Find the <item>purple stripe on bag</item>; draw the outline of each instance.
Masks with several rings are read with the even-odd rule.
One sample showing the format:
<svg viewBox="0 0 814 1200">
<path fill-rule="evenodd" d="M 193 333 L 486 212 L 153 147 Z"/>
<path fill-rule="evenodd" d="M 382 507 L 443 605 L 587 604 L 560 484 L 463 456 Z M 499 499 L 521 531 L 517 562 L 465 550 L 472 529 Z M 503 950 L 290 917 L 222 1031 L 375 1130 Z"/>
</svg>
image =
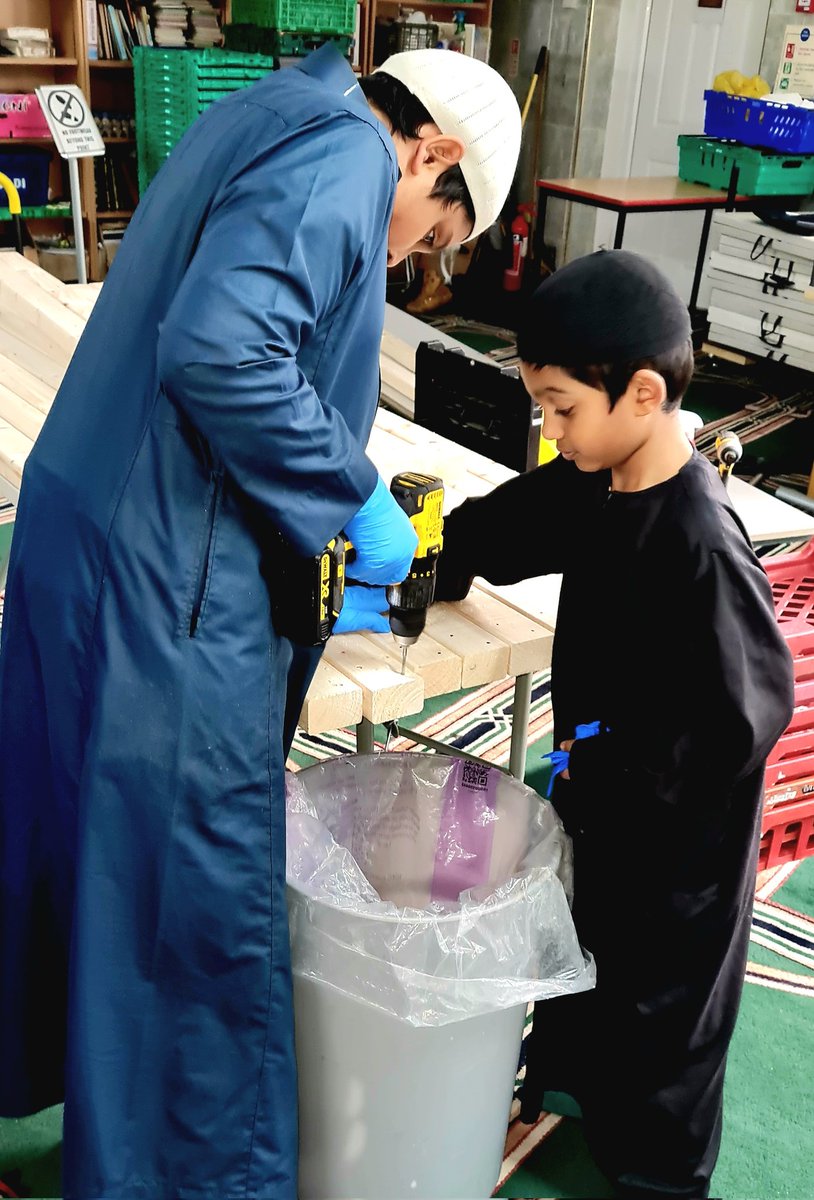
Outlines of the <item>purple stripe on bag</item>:
<svg viewBox="0 0 814 1200">
<path fill-rule="evenodd" d="M 443 808 L 439 828 L 431 895 L 433 901 L 457 901 L 461 892 L 483 884 L 488 880 L 491 861 L 499 771 L 483 764 L 458 759 L 445 784 Z"/>
</svg>

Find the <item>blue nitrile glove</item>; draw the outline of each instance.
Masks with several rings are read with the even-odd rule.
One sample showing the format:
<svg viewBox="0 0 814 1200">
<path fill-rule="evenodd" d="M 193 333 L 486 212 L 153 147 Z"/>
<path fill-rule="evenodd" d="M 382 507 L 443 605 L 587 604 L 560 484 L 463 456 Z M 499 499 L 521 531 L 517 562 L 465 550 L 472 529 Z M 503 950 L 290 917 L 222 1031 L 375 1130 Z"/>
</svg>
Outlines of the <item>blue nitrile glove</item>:
<svg viewBox="0 0 814 1200">
<path fill-rule="evenodd" d="M 543 761 L 550 760 L 552 764 L 552 770 L 548 783 L 546 798 L 551 796 L 556 776 L 568 769 L 570 755 L 568 751 L 558 749 L 542 756 Z M 599 734 L 601 726 L 599 721 L 576 725 L 574 740 L 595 736 Z"/>
<path fill-rule="evenodd" d="M 354 578 L 369 584 L 385 585 L 403 582 L 409 571 L 418 543 L 418 537 L 409 519 L 392 495 L 380 476 L 374 491 L 365 503 L 345 525 L 345 533 L 355 549 L 355 558 L 349 572 Z"/>
<path fill-rule="evenodd" d="M 350 633 L 365 630 L 381 633 L 387 633 L 389 629 L 388 619 L 384 614 L 388 608 L 384 587 L 345 586 L 343 606 L 333 629 L 334 634 Z"/>
</svg>

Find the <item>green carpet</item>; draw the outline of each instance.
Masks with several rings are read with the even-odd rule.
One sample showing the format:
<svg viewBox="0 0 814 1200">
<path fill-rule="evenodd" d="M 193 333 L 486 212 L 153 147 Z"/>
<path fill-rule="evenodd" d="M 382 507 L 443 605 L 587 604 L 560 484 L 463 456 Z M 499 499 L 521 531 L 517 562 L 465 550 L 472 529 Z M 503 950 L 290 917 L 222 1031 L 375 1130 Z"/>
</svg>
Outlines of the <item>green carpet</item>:
<svg viewBox="0 0 814 1200">
<path fill-rule="evenodd" d="M 719 1163 L 713 1179 L 713 1195 L 731 1200 L 810 1200 L 814 1195 L 814 1171 L 811 1164 L 810 1142 L 814 1121 L 814 1089 L 811 1082 L 814 1065 L 811 1024 L 814 1013 L 814 989 L 800 996 L 747 981 L 729 1057 L 726 1080 L 724 1130 Z M 578 1120 L 566 1118 L 496 1194 L 503 1198 L 536 1197 L 567 1198 L 612 1196 L 612 1192 L 591 1161 Z M 810 917 L 814 915 L 814 859 L 805 861 L 771 900 Z M 810 960 L 810 965 L 791 962 L 784 955 L 752 943 L 750 962 L 777 966 L 814 984 L 814 924 L 802 938 L 811 947 L 800 954 Z"/>
<path fill-rule="evenodd" d="M 808 1145 L 814 1122 L 814 1098 L 810 1026 L 814 1008 L 814 924 L 805 925 L 777 905 L 814 917 L 814 860 L 807 860 L 757 914 L 764 923 L 763 939 L 768 945 L 753 944 L 750 954 L 750 975 L 730 1055 L 726 1092 L 725 1128 L 719 1166 L 714 1179 L 714 1195 L 733 1200 L 812 1200 L 814 1188 Z M 502 1197 L 551 1198 L 608 1197 L 612 1192 L 588 1157 L 579 1120 L 568 1116 L 496 1193 Z M 444 731 L 461 748 L 504 762 L 511 719 L 511 691 L 492 687 L 469 693 L 451 703 L 449 697 L 431 702 L 410 723 L 435 737 Z M 0 1178 L 22 1197 L 59 1197 L 60 1109 L 55 1108 L 23 1121 L 0 1120 Z M 547 677 L 537 676 L 534 685 L 530 747 L 527 762 L 527 782 L 544 791 L 547 773 L 539 758 L 551 745 Z M 351 734 L 344 732 L 313 738 L 298 737 L 291 757 L 298 766 L 354 747 Z M 776 989 L 775 976 L 810 989 L 805 995 Z M 452 726 L 445 714 L 454 712 Z"/>
</svg>

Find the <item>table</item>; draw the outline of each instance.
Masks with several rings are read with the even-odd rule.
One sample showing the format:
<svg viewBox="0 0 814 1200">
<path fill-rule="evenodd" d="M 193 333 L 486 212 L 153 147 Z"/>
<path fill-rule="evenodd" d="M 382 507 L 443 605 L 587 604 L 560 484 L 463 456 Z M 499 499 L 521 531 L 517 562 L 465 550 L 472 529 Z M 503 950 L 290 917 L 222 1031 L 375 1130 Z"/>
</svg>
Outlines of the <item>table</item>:
<svg viewBox="0 0 814 1200">
<path fill-rule="evenodd" d="M 626 221 L 628 214 L 681 211 L 705 211 L 689 306 L 691 312 L 695 310 L 713 211 L 722 208 L 730 210 L 753 207 L 760 199 L 737 194 L 737 167 L 734 167 L 728 190 L 714 189 L 704 185 L 688 183 L 674 176 L 660 177 L 637 177 L 618 179 L 574 178 L 540 179 L 536 181 L 539 197 L 535 234 L 535 254 L 538 262 L 542 261 L 546 204 L 549 196 L 616 212 L 617 222 L 614 243 L 615 250 L 622 246 Z M 772 201 L 782 207 L 789 198 L 772 197 Z"/>
</svg>

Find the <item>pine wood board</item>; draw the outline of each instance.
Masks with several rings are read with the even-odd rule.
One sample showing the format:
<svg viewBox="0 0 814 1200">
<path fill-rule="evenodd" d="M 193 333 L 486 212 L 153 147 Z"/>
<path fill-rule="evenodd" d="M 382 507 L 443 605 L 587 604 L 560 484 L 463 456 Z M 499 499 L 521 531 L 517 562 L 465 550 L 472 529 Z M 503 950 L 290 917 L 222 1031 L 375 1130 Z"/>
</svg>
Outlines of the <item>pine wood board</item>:
<svg viewBox="0 0 814 1200">
<path fill-rule="evenodd" d="M 85 320 L 69 309 L 56 298 L 22 275 L 0 276 L 0 321 L 5 329 L 19 337 L 27 338 L 52 358 L 67 366 L 85 327 Z"/>
<path fill-rule="evenodd" d="M 561 575 L 550 575 L 531 578 L 515 584 L 498 586 L 480 578 L 475 579 L 478 589 L 496 598 L 518 612 L 539 622 L 553 631 L 555 627 L 562 577 Z"/>
<path fill-rule="evenodd" d="M 510 646 L 495 633 L 486 631 L 471 621 L 461 613 L 457 604 L 441 603 L 432 606 L 427 616 L 426 631 L 433 640 L 452 650 L 462 658 L 462 687 L 466 688 L 478 686 L 505 678 L 509 673 Z"/>
<path fill-rule="evenodd" d="M 423 681 L 417 676 L 409 674 L 402 675 L 382 661 L 380 650 L 361 634 L 345 634 L 330 638 L 323 655 L 330 664 L 360 687 L 363 699 L 363 717 L 376 724 L 421 712 L 425 698 Z"/>
<path fill-rule="evenodd" d="M 466 599 L 456 604 L 456 609 L 472 623 L 504 640 L 509 646 L 508 675 L 515 676 L 550 668 L 554 634 L 552 629 L 481 589 L 474 588 Z"/>
<path fill-rule="evenodd" d="M 358 724 L 363 717 L 363 695 L 361 687 L 339 671 L 324 658 L 320 662 L 307 693 L 298 724 L 308 733 L 317 734 Z"/>
<path fill-rule="evenodd" d="M 0 354 L 0 379 L 7 388 L 21 398 L 38 409 L 45 415 L 49 411 L 56 393 L 56 389 L 44 383 L 34 375 L 5 355 Z"/>
<path fill-rule="evenodd" d="M 463 659 L 455 650 L 436 641 L 425 632 L 407 652 L 406 671 L 421 678 L 423 682 L 425 699 L 460 691 L 463 685 Z M 364 637 L 369 640 L 383 660 L 392 668 L 401 672 L 401 650 L 389 632 L 385 634 L 364 633 Z"/>
<path fill-rule="evenodd" d="M 34 442 L 40 433 L 45 417 L 38 409 L 21 398 L 0 382 L 0 418 Z"/>
<path fill-rule="evenodd" d="M 25 462 L 33 445 L 33 441 L 4 421 L 0 420 L 0 476 L 8 481 L 19 491 Z"/>
<path fill-rule="evenodd" d="M 48 386 L 56 390 L 60 385 L 65 373 L 66 365 L 51 358 L 39 347 L 34 347 L 26 337 L 22 338 L 8 331 L 0 319 L 0 355 L 7 357 Z"/>
</svg>

